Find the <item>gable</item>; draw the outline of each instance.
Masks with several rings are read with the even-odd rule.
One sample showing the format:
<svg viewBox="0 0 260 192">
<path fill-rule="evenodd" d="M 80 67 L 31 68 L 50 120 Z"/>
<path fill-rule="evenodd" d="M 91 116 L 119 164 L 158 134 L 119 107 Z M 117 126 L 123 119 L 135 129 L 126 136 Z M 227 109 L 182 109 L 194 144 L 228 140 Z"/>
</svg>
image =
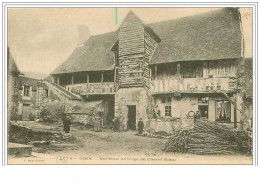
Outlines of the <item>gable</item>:
<svg viewBox="0 0 260 192">
<path fill-rule="evenodd" d="M 24 86 L 28 86 L 32 87 L 33 92 L 34 91 L 37 91 L 38 81 L 40 80 L 29 78 L 30 77 L 20 76 L 19 75 L 18 80 L 19 86 L 20 88 Z"/>
<path fill-rule="evenodd" d="M 130 12 L 126 17 L 122 23 L 119 30 L 119 57 L 121 56 L 139 53 L 143 53 L 144 51 L 144 26 L 140 19 L 132 12 Z"/>
</svg>

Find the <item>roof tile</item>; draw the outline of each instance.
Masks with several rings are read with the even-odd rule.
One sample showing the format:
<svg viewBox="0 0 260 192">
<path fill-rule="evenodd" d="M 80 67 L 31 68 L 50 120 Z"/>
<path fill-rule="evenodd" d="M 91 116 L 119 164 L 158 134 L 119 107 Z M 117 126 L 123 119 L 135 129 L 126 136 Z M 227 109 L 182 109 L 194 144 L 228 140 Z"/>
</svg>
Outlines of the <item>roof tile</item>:
<svg viewBox="0 0 260 192">
<path fill-rule="evenodd" d="M 150 24 L 148 25 L 155 33 L 161 39 L 149 64 L 158 64 L 182 61 L 199 60 L 209 60 L 222 59 L 241 58 L 241 35 L 239 18 L 235 8 L 225 8 L 216 11 L 197 15 L 178 19 L 155 23 Z M 84 71 L 92 71 L 113 70 L 114 58 L 111 48 L 117 39 L 118 35 L 117 31 L 108 33 L 100 35 L 92 36 L 85 42 L 84 46 L 76 48 L 67 60 L 52 72 L 52 74 L 70 73 Z"/>
</svg>

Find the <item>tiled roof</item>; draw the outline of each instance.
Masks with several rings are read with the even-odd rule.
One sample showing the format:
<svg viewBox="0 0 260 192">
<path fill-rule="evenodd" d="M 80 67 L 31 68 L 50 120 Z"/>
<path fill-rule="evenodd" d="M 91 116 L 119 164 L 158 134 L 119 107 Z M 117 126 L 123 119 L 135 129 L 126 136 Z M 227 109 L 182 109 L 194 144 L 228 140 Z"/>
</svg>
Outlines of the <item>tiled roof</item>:
<svg viewBox="0 0 260 192">
<path fill-rule="evenodd" d="M 216 11 L 197 15 L 173 20 L 149 24 L 148 25 L 161 40 L 158 45 L 151 59 L 150 64 L 159 64 L 182 61 L 226 59 L 237 58 L 241 58 L 241 37 L 239 15 L 236 8 L 224 8 Z M 52 74 L 70 73 L 84 71 L 94 71 L 113 70 L 114 58 L 111 48 L 117 39 L 118 35 L 118 31 L 90 37 L 82 47 L 77 47 L 66 61 L 53 71 Z"/>
<path fill-rule="evenodd" d="M 116 41 L 118 35 L 117 32 L 112 32 L 104 34 L 93 36 L 88 39 L 84 44 L 82 47 L 77 47 L 65 62 L 64 62 L 51 73 L 52 74 L 69 73 L 73 72 L 88 71 L 94 71 L 111 70 L 113 69 L 114 61 L 114 57 L 113 53 L 110 49 L 115 41 Z"/>
<path fill-rule="evenodd" d="M 239 17 L 234 13 L 235 9 L 229 9 L 225 8 L 217 11 L 201 14 L 195 16 L 182 18 L 153 24 L 149 25 L 158 36 L 160 37 L 161 41 L 158 45 L 156 50 L 149 64 L 157 64 L 181 61 L 202 60 L 213 60 L 220 59 L 241 58 L 241 37 L 242 39 L 240 28 Z"/>
<path fill-rule="evenodd" d="M 7 58 L 8 68 L 8 72 L 12 74 L 20 74 L 20 72 L 12 55 L 9 49 L 9 48 L 8 46 L 7 53 Z"/>
</svg>

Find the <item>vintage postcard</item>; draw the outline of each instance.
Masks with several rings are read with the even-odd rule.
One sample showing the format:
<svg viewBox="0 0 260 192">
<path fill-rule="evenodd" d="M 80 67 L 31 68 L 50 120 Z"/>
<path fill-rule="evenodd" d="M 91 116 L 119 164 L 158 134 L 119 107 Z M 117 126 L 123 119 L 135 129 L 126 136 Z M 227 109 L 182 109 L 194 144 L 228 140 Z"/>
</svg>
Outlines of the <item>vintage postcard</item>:
<svg viewBox="0 0 260 192">
<path fill-rule="evenodd" d="M 130 8 L 126 7 L 110 8 L 65 7 L 41 8 L 13 8 L 7 9 L 7 43 L 6 47 L 8 72 L 8 125 L 7 140 L 8 164 L 249 164 L 253 164 L 253 59 L 252 55 L 253 7 L 209 7 L 205 8 L 193 7 Z"/>
</svg>

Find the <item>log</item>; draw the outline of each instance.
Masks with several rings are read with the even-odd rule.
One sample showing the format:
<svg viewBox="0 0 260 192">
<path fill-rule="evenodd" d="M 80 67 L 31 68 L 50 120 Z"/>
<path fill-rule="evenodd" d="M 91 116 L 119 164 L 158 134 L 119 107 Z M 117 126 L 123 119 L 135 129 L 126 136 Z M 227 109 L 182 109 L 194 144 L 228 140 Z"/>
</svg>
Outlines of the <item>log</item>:
<svg viewBox="0 0 260 192">
<path fill-rule="evenodd" d="M 177 131 L 169 141 L 165 145 L 164 150 L 167 152 L 179 152 L 184 153 L 184 152 L 201 155 L 227 154 L 242 153 L 252 155 L 252 139 L 247 132 L 244 131 L 232 130 L 224 126 L 214 122 L 210 122 L 206 120 L 197 120 L 195 124 L 195 128 L 190 130 L 184 131 Z"/>
</svg>

